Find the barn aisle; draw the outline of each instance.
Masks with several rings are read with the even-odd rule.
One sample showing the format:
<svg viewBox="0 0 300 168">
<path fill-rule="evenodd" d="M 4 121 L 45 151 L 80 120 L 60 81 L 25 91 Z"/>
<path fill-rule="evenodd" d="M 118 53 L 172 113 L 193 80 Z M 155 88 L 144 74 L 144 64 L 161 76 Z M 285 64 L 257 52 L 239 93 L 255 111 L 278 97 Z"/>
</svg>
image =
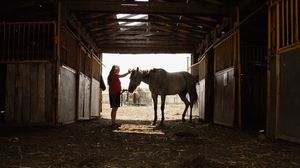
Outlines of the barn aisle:
<svg viewBox="0 0 300 168">
<path fill-rule="evenodd" d="M 230 167 L 242 168 L 243 167 L 300 167 L 300 146 L 296 144 L 275 140 L 266 139 L 262 136 L 252 132 L 243 132 L 239 130 L 206 123 L 199 122 L 195 119 L 193 124 L 181 124 L 179 112 L 182 108 L 168 105 L 166 115 L 167 119 L 164 127 L 155 126 L 151 126 L 152 115 L 152 106 L 136 107 L 132 107 L 124 106 L 119 109 L 118 121 L 122 125 L 118 128 L 111 128 L 109 118 L 107 120 L 108 106 L 103 105 L 103 118 L 95 120 L 78 122 L 73 124 L 66 125 L 59 128 L 40 127 L 20 128 L 1 128 L 0 141 L 0 167 L 37 167 L 41 168 L 46 167 L 124 167 L 209 167 L 217 168 Z M 138 114 L 140 118 L 135 118 L 129 114 Z M 143 116 L 141 116 L 150 113 L 141 120 Z M 160 112 L 158 116 L 160 120 Z"/>
</svg>

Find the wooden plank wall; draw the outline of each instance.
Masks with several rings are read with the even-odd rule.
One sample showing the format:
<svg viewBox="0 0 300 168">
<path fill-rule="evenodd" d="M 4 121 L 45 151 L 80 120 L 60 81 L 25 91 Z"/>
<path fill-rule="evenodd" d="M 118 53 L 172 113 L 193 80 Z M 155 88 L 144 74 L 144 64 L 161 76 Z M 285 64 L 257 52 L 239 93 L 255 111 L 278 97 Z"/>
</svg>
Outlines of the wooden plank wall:
<svg viewBox="0 0 300 168">
<path fill-rule="evenodd" d="M 53 120 L 52 112 L 54 107 L 53 106 L 53 84 L 53 68 L 51 64 L 45 64 L 42 63 L 38 64 L 7 64 L 6 103 L 6 121 L 11 123 L 20 124 L 31 124 L 35 123 L 44 124 L 52 124 Z"/>
<path fill-rule="evenodd" d="M 285 139 L 296 142 L 300 143 L 300 125 L 299 121 L 300 115 L 299 111 L 300 107 L 300 77 L 299 79 L 300 70 L 299 66 L 300 62 L 300 48 L 298 49 L 283 53 L 281 56 L 280 71 L 281 69 L 280 78 L 280 107 L 278 117 L 278 125 L 277 129 L 279 138 Z"/>
<path fill-rule="evenodd" d="M 279 1 L 275 1 L 272 3 L 273 9 L 272 7 L 269 13 L 269 18 L 276 18 L 276 22 L 269 22 L 269 27 L 274 27 L 276 31 L 275 37 L 269 41 L 269 47 L 276 46 L 275 54 L 276 56 L 275 66 L 275 70 L 273 69 L 274 74 L 274 70 L 277 76 L 273 78 L 276 82 L 275 94 L 271 95 L 270 100 L 276 99 L 275 131 L 275 137 L 295 142 L 300 143 L 300 135 L 298 123 L 293 119 L 298 118 L 298 110 L 296 113 L 294 109 L 297 109 L 297 105 L 291 103 L 300 97 L 292 93 L 298 93 L 298 82 L 297 77 L 295 78 L 298 74 L 298 68 L 295 66 L 298 65 L 299 60 L 298 60 L 300 44 L 299 39 L 300 41 L 299 33 L 300 29 L 299 24 L 299 11 L 300 7 L 299 0 L 283 0 Z M 276 40 L 276 44 L 274 46 L 273 41 Z M 270 81 L 268 85 L 271 85 Z M 274 111 L 269 111 L 270 113 Z"/>
<path fill-rule="evenodd" d="M 234 62 L 236 46 L 236 34 L 234 33 L 227 38 L 223 42 L 216 46 L 215 51 L 215 58 L 214 63 L 215 61 L 214 67 L 215 73 L 214 104 L 214 122 L 223 125 L 230 126 L 232 127 L 236 125 L 236 116 L 237 118 L 236 109 L 236 94 L 235 96 L 236 90 L 236 82 L 234 74 L 235 73 Z"/>
<path fill-rule="evenodd" d="M 14 62 L 43 61 L 47 60 L 49 61 L 53 59 L 54 45 L 54 22 L 2 22 L 0 25 L 0 62 Z"/>
</svg>

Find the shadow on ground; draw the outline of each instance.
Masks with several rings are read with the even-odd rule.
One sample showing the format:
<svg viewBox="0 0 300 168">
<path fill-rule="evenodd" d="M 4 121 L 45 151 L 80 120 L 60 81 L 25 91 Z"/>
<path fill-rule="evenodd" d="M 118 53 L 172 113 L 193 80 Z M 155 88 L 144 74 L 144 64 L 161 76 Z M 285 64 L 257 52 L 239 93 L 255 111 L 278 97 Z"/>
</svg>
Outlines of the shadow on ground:
<svg viewBox="0 0 300 168">
<path fill-rule="evenodd" d="M 33 167 L 37 168 L 48 167 L 147 167 L 212 167 L 216 168 L 231 167 L 300 167 L 300 146 L 296 144 L 281 141 L 262 138 L 255 133 L 243 132 L 237 129 L 233 129 L 211 124 L 195 121 L 191 124 L 184 124 L 179 120 L 171 120 L 165 121 L 165 126 L 151 126 L 151 121 L 118 120 L 121 125 L 118 129 L 110 127 L 110 120 L 104 119 L 95 119 L 97 120 L 79 122 L 63 126 L 58 128 L 44 127 L 8 128 L 1 127 L 0 142 L 0 167 Z"/>
</svg>

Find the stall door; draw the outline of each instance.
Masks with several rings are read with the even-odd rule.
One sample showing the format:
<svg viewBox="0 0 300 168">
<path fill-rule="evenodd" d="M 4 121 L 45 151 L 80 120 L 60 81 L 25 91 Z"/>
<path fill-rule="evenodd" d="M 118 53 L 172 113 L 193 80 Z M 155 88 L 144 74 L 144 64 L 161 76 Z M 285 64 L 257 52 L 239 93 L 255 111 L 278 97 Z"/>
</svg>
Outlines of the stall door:
<svg viewBox="0 0 300 168">
<path fill-rule="evenodd" d="M 232 127 L 234 126 L 235 116 L 235 106 L 234 99 L 235 101 L 234 91 L 235 87 L 234 70 L 235 69 L 231 68 L 224 71 L 217 73 L 215 77 L 216 81 L 215 86 L 215 90 L 214 121 L 215 123 L 223 125 Z"/>
<path fill-rule="evenodd" d="M 300 110 L 299 112 L 300 106 L 300 77 L 299 79 L 300 71 L 299 65 L 300 63 L 300 48 L 292 51 L 281 54 L 280 71 L 280 100 L 279 104 L 280 104 L 277 133 L 278 132 L 278 137 L 300 143 L 300 121 L 299 123 L 300 115 Z"/>
<path fill-rule="evenodd" d="M 90 82 L 90 78 L 81 73 L 80 76 L 79 96 L 80 101 L 79 104 L 79 110 L 78 119 L 90 119 L 90 86 L 91 88 Z"/>
</svg>

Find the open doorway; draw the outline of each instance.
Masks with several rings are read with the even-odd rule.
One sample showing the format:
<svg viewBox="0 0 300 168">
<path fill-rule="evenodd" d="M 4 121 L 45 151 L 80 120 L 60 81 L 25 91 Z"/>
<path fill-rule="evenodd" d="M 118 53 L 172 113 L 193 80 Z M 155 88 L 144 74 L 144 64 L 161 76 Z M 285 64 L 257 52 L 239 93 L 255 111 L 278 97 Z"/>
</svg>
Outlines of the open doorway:
<svg viewBox="0 0 300 168">
<path fill-rule="evenodd" d="M 110 70 L 113 65 L 120 65 L 120 74 L 126 73 L 128 69 L 136 69 L 138 66 L 140 70 L 150 70 L 154 68 L 162 68 L 169 72 L 189 71 L 190 67 L 189 62 L 190 64 L 191 54 L 188 53 L 184 54 L 119 54 L 103 53 L 103 64 L 105 65 L 102 70 L 102 74 L 105 83 L 108 87 L 107 78 Z M 118 110 L 117 115 L 117 120 L 129 120 L 152 121 L 154 116 L 153 104 L 150 91 L 147 84 L 142 82 L 136 90 L 132 93 L 124 92 L 121 98 L 121 106 Z M 181 120 L 181 116 L 185 106 L 178 95 L 170 95 L 166 97 L 165 114 L 165 120 Z M 102 105 L 103 109 L 101 114 L 102 118 L 111 119 L 110 113 L 109 96 L 108 89 L 102 92 Z M 129 79 L 130 75 L 123 78 L 120 78 L 122 89 L 127 89 L 129 84 Z M 158 97 L 158 107 L 157 113 L 158 121 L 159 123 L 161 118 L 160 101 L 160 97 Z M 192 115 L 200 115 L 196 111 Z M 189 113 L 187 111 L 187 116 Z"/>
<path fill-rule="evenodd" d="M 266 127 L 266 110 L 267 80 L 267 47 L 268 29 L 267 20 L 268 18 L 267 7 L 266 7 L 260 11 L 246 21 L 241 27 L 241 78 L 242 118 L 242 126 L 244 129 L 259 130 L 264 130 Z"/>
<path fill-rule="evenodd" d="M 6 97 L 5 99 L 6 93 L 6 64 L 0 64 L 0 123 L 1 123 L 5 122 L 5 101 Z"/>
</svg>

